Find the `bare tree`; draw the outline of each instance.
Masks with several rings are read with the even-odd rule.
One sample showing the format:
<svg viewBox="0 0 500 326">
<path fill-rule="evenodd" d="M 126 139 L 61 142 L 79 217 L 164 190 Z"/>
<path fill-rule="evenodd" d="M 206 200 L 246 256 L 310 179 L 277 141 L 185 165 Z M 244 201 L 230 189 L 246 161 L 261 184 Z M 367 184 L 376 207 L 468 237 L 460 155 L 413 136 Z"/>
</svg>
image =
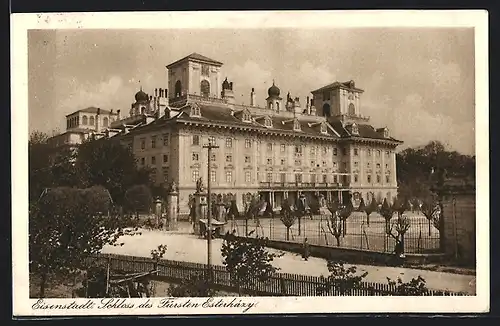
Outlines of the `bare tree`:
<svg viewBox="0 0 500 326">
<path fill-rule="evenodd" d="M 281 209 L 280 219 L 286 228 L 287 232 L 286 237 L 287 242 L 289 239 L 290 229 L 293 225 L 295 222 L 297 215 L 296 215 L 288 198 L 282 202 Z"/>
<path fill-rule="evenodd" d="M 327 203 L 327 207 L 331 214 L 332 215 L 327 218 L 327 226 L 330 233 L 335 237 L 337 242 L 337 246 L 340 246 L 340 237 L 342 236 L 343 232 L 343 224 L 342 220 L 339 215 L 339 213 L 343 207 L 334 201 L 332 201 Z"/>
</svg>

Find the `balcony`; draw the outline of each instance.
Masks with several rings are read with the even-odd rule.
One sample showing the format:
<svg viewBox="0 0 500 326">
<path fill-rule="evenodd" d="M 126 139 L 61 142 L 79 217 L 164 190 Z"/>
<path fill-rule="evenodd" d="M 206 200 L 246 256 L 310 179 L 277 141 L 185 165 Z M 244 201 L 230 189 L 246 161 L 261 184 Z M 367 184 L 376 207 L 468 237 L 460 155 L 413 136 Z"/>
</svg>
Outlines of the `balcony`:
<svg viewBox="0 0 500 326">
<path fill-rule="evenodd" d="M 348 189 L 350 185 L 345 183 L 324 183 L 302 182 L 260 182 L 259 184 L 260 188 L 265 189 L 298 190 L 308 190 L 306 189 L 322 190 L 326 191 L 331 190 L 339 190 Z"/>
</svg>

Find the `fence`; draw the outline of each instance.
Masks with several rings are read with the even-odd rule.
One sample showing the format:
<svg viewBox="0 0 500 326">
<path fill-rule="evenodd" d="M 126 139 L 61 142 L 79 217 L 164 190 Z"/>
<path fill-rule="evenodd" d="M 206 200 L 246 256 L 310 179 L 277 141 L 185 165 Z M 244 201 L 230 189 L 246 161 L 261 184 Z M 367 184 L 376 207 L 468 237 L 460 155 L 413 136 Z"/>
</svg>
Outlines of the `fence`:
<svg viewBox="0 0 500 326">
<path fill-rule="evenodd" d="M 261 296 L 316 296 L 320 295 L 327 296 L 349 295 L 354 296 L 385 296 L 398 295 L 396 286 L 381 283 L 363 282 L 357 287 L 343 291 L 339 287 L 333 286 L 321 294 L 317 294 L 317 288 L 325 285 L 325 279 L 321 277 L 284 273 L 274 273 L 268 281 L 251 280 L 248 285 L 241 287 L 248 293 Z M 188 279 L 190 275 L 207 271 L 207 265 L 187 262 L 164 260 L 156 261 L 150 258 L 109 254 L 102 254 L 90 257 L 86 263 L 95 263 L 102 266 L 110 265 L 110 269 L 131 272 L 147 272 L 153 270 L 158 270 L 158 277 L 177 282 Z M 214 265 L 212 269 L 213 273 L 213 283 L 215 287 L 237 291 L 237 287 L 233 284 L 229 273 L 224 266 Z M 446 291 L 427 290 L 424 296 L 461 296 L 465 294 Z"/>
<path fill-rule="evenodd" d="M 331 215 L 318 215 L 311 218 L 307 216 L 295 221 L 294 225 L 288 230 L 278 217 L 246 221 L 240 220 L 228 222 L 228 226 L 236 230 L 237 235 L 244 236 L 250 232 L 253 236 L 258 235 L 266 237 L 272 240 L 282 241 L 303 242 L 306 237 L 309 244 L 354 249 L 364 249 L 387 253 L 393 253 L 397 241 L 386 232 L 387 225 L 385 219 L 377 213 L 372 213 L 368 220 L 365 213 L 355 212 L 346 220 L 345 231 L 339 238 L 339 243 L 330 231 L 327 222 Z M 440 240 L 439 230 L 423 216 L 409 212 L 410 227 L 404 236 L 404 249 L 406 253 L 415 253 L 419 254 L 430 253 L 438 253 Z M 389 225 L 396 221 L 394 216 Z"/>
</svg>

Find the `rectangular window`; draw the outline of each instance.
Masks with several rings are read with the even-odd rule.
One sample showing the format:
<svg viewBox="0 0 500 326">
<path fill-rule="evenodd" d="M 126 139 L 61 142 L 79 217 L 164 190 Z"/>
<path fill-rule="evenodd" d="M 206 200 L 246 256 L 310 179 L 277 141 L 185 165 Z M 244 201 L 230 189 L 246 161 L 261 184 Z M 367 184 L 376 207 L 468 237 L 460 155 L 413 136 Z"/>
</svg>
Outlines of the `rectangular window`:
<svg viewBox="0 0 500 326">
<path fill-rule="evenodd" d="M 216 172 L 215 170 L 211 170 L 210 177 L 211 182 L 215 182 L 214 183 L 216 182 Z"/>
<path fill-rule="evenodd" d="M 273 147 L 272 143 L 268 143 L 267 146 L 267 151 L 272 152 Z"/>
<path fill-rule="evenodd" d="M 152 136 L 151 139 L 151 148 L 156 148 L 156 144 L 157 136 Z"/>
<path fill-rule="evenodd" d="M 372 150 L 371 149 L 367 149 L 367 155 L 370 156 L 372 155 Z"/>
<path fill-rule="evenodd" d="M 192 138 L 192 145 L 197 146 L 199 146 L 200 142 L 200 138 L 199 135 L 193 135 Z"/>
<path fill-rule="evenodd" d="M 226 171 L 226 183 L 231 183 L 232 181 L 232 171 Z"/>
<path fill-rule="evenodd" d="M 226 155 L 226 161 L 227 163 L 231 163 L 232 161 L 232 155 Z"/>
<path fill-rule="evenodd" d="M 380 183 L 381 182 L 381 178 L 380 175 L 377 175 L 377 183 Z"/>
<path fill-rule="evenodd" d="M 311 174 L 310 177 L 311 183 L 315 183 L 316 181 L 316 175 L 315 174 Z"/>
<path fill-rule="evenodd" d="M 201 67 L 201 74 L 204 76 L 209 76 L 210 66 L 208 65 L 202 64 Z"/>
<path fill-rule="evenodd" d="M 296 145 L 295 148 L 295 155 L 300 156 L 302 155 L 302 146 L 300 145 Z"/>
<path fill-rule="evenodd" d="M 199 178 L 199 171 L 197 170 L 193 170 L 192 173 L 192 182 L 197 182 Z"/>
<path fill-rule="evenodd" d="M 272 165 L 273 161 L 272 163 L 272 158 L 268 158 L 267 161 L 267 165 Z"/>
<path fill-rule="evenodd" d="M 199 154 L 197 153 L 192 153 L 192 160 L 194 161 L 198 161 L 199 159 Z"/>
<path fill-rule="evenodd" d="M 251 148 L 251 140 L 249 139 L 245 139 L 245 148 Z"/>
<path fill-rule="evenodd" d="M 367 163 L 367 169 L 370 169 L 371 168 L 371 164 L 369 163 Z"/>
<path fill-rule="evenodd" d="M 297 183 L 301 183 L 302 181 L 302 174 L 295 174 L 295 180 Z"/>
<path fill-rule="evenodd" d="M 281 159 L 281 162 L 280 162 L 282 166 L 285 165 L 286 161 L 285 159 Z"/>
<path fill-rule="evenodd" d="M 326 155 L 328 152 L 328 148 L 325 146 L 324 145 L 322 149 L 323 155 Z"/>
<path fill-rule="evenodd" d="M 251 159 L 250 156 L 245 156 L 245 163 L 247 164 L 251 163 Z"/>
<path fill-rule="evenodd" d="M 388 164 L 385 164 L 385 169 L 387 170 L 389 168 Z"/>
<path fill-rule="evenodd" d="M 316 165 L 314 160 L 311 160 L 311 167 L 315 167 Z"/>
<path fill-rule="evenodd" d="M 386 151 L 386 156 L 389 157 L 390 153 L 389 151 Z"/>
<path fill-rule="evenodd" d="M 141 140 L 141 149 L 143 149 L 143 151 L 146 147 L 146 142 L 144 138 L 142 139 Z"/>
<path fill-rule="evenodd" d="M 343 167 L 344 171 L 347 171 L 347 163 L 345 162 L 343 162 Z"/>
<path fill-rule="evenodd" d="M 267 182 L 273 182 L 273 177 L 272 173 L 267 173 Z"/>
<path fill-rule="evenodd" d="M 211 145 L 216 145 L 216 140 L 214 136 L 209 136 L 208 139 L 208 144 Z"/>
<path fill-rule="evenodd" d="M 386 175 L 386 183 L 390 183 L 390 179 L 389 175 Z"/>
<path fill-rule="evenodd" d="M 300 166 L 301 165 L 301 161 L 299 160 L 295 160 L 295 164 L 296 166 Z"/>
<path fill-rule="evenodd" d="M 162 171 L 163 176 L 163 180 L 164 182 L 168 182 L 168 170 L 169 172 L 168 168 L 163 168 Z"/>
<path fill-rule="evenodd" d="M 310 152 L 310 154 L 313 158 L 316 154 L 315 147 L 313 147 L 315 146 L 311 147 Z"/>
<path fill-rule="evenodd" d="M 359 153 L 357 148 L 354 148 L 354 156 L 358 156 L 359 154 Z"/>
<path fill-rule="evenodd" d="M 337 162 L 333 162 L 333 167 L 336 171 L 338 167 L 338 163 Z"/>
<path fill-rule="evenodd" d="M 168 161 L 168 155 L 164 154 L 163 157 L 163 163 L 167 163 Z"/>
<path fill-rule="evenodd" d="M 323 167 L 326 167 L 327 163 L 328 162 L 324 161 L 322 163 Z"/>
<path fill-rule="evenodd" d="M 286 150 L 286 145 L 285 144 L 281 144 L 280 146 L 280 150 L 281 152 L 285 152 Z"/>
<path fill-rule="evenodd" d="M 333 148 L 333 155 L 336 156 L 338 155 L 338 149 L 337 148 Z"/>
<path fill-rule="evenodd" d="M 156 164 L 156 158 L 157 157 L 153 156 L 151 158 L 151 164 L 154 165 Z"/>
<path fill-rule="evenodd" d="M 169 134 L 163 134 L 163 146 L 168 146 L 169 144 Z"/>
<path fill-rule="evenodd" d="M 347 149 L 346 148 L 342 148 L 342 155 L 346 156 L 347 154 Z"/>
<path fill-rule="evenodd" d="M 358 175 L 354 175 L 354 182 L 357 183 L 358 181 Z"/>
<path fill-rule="evenodd" d="M 285 183 L 286 181 L 286 175 L 285 173 L 281 173 L 280 175 L 280 179 L 282 183 Z"/>
<path fill-rule="evenodd" d="M 325 174 L 324 173 L 322 177 L 323 183 L 327 183 L 327 175 Z"/>
<path fill-rule="evenodd" d="M 250 171 L 246 171 L 245 174 L 245 181 L 246 183 L 250 183 L 251 181 L 251 173 Z"/>
<path fill-rule="evenodd" d="M 358 168 L 358 162 L 354 162 L 354 168 Z"/>
<path fill-rule="evenodd" d="M 379 150 L 377 150 L 377 157 L 380 157 L 381 155 L 381 151 Z"/>
<path fill-rule="evenodd" d="M 338 176 L 336 175 L 334 175 L 333 179 L 334 183 L 338 183 Z"/>
<path fill-rule="evenodd" d="M 371 183 L 371 175 L 367 175 L 367 182 L 370 183 Z"/>
<path fill-rule="evenodd" d="M 226 148 L 232 148 L 232 138 L 226 138 Z"/>
<path fill-rule="evenodd" d="M 380 163 L 377 163 L 376 166 L 377 169 L 380 169 L 381 167 Z"/>
<path fill-rule="evenodd" d="M 145 157 L 141 158 L 141 165 L 143 165 L 144 167 L 145 163 L 145 158 L 143 158 Z"/>
<path fill-rule="evenodd" d="M 211 153 L 210 161 L 215 162 L 216 160 L 216 154 L 215 153 Z"/>
</svg>

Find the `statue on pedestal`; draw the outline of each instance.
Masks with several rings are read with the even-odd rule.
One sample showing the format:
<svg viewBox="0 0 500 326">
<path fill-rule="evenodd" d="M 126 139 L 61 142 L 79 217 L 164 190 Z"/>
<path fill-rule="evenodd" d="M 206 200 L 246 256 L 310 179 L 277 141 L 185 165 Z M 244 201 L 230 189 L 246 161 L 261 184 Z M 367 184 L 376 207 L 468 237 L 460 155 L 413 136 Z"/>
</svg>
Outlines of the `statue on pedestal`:
<svg viewBox="0 0 500 326">
<path fill-rule="evenodd" d="M 203 182 L 201 177 L 197 180 L 196 185 L 196 192 L 198 193 L 202 193 L 204 191 L 204 187 Z"/>
<path fill-rule="evenodd" d="M 175 182 L 176 181 L 172 181 L 170 188 L 170 192 L 173 193 L 177 193 L 178 191 L 177 186 Z"/>
</svg>

